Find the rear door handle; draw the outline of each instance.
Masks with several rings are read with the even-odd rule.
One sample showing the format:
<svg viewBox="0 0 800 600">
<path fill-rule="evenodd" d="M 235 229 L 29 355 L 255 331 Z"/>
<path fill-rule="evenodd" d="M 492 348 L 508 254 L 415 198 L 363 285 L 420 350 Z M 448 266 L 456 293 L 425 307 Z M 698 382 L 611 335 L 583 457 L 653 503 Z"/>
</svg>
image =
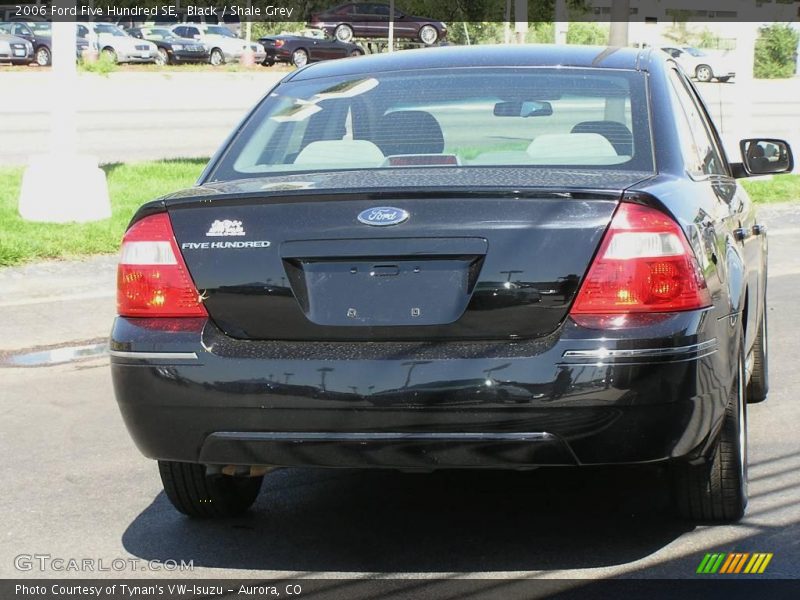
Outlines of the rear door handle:
<svg viewBox="0 0 800 600">
<path fill-rule="evenodd" d="M 752 230 L 753 235 L 757 236 L 765 234 L 767 229 L 765 225 L 760 224 L 757 224 L 753 225 Z"/>
</svg>

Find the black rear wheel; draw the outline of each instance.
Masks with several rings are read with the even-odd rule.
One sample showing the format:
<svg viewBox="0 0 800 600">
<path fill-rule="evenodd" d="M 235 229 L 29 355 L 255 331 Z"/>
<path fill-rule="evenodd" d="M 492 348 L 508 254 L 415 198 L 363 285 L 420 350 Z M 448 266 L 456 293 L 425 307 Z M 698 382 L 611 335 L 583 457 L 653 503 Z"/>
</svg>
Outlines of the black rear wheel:
<svg viewBox="0 0 800 600">
<path fill-rule="evenodd" d="M 747 449 L 746 406 L 744 390 L 744 355 L 740 352 L 735 380 L 732 386 L 722 427 L 710 455 L 699 464 L 679 463 L 673 466 L 673 480 L 676 508 L 681 516 L 694 521 L 715 522 L 737 522 L 744 514 L 747 503 Z"/>
<path fill-rule="evenodd" d="M 170 501 L 177 510 L 191 517 L 200 518 L 222 518 L 236 516 L 242 514 L 256 501 L 264 477 L 239 477 L 224 475 L 207 475 L 205 466 L 199 464 L 168 461 L 158 461 L 159 470 L 165 493 Z"/>
</svg>

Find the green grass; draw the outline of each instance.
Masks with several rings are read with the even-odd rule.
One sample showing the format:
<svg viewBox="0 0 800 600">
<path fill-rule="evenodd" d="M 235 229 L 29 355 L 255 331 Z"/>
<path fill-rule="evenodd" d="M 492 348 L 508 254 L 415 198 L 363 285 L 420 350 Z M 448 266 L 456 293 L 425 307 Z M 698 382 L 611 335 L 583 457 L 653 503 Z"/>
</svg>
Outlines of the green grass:
<svg viewBox="0 0 800 600">
<path fill-rule="evenodd" d="M 39 259 L 58 258 L 73 258 L 87 255 L 117 252 L 122 235 L 132 215 L 141 204 L 175 190 L 192 185 L 207 161 L 202 159 L 192 160 L 177 160 L 124 164 L 110 164 L 102 167 L 106 171 L 113 216 L 106 220 L 86 224 L 70 223 L 65 224 L 35 223 L 22 220 L 17 210 L 19 191 L 24 169 L 20 167 L 0 167 L 0 266 L 8 266 Z"/>
<path fill-rule="evenodd" d="M 775 175 L 772 179 L 760 180 L 741 180 L 748 193 L 755 202 L 763 203 L 796 201 L 800 201 L 800 175 L 792 174 Z"/>
</svg>

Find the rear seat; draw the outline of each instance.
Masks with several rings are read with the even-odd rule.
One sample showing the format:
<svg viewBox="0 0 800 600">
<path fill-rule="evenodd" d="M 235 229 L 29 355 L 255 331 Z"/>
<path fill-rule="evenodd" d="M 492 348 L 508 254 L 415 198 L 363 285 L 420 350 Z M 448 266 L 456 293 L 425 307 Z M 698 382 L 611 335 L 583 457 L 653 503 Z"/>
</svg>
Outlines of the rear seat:
<svg viewBox="0 0 800 600">
<path fill-rule="evenodd" d="M 307 165 L 314 168 L 325 167 L 354 167 L 375 168 L 381 166 L 386 158 L 376 144 L 366 140 L 323 140 L 310 143 L 298 154 L 294 161 L 294 165 Z"/>
</svg>

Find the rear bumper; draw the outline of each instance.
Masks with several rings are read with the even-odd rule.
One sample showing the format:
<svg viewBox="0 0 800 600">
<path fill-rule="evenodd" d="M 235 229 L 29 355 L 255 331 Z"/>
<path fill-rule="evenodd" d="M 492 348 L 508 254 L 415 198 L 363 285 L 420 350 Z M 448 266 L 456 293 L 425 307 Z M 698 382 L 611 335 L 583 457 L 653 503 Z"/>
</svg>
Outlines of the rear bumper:
<svg viewBox="0 0 800 600">
<path fill-rule="evenodd" d="M 306 343 L 237 341 L 224 335 L 209 321 L 181 322 L 181 330 L 168 331 L 168 320 L 116 319 L 111 341 L 111 366 L 115 392 L 125 423 L 142 453 L 151 458 L 225 465 L 430 468 L 527 468 L 543 465 L 580 465 L 645 463 L 693 455 L 701 451 L 719 427 L 731 378 L 728 345 L 697 330 L 701 314 L 684 313 L 659 324 L 645 339 L 630 339 L 630 332 L 614 341 L 568 322 L 545 341 L 509 343 Z"/>
<path fill-rule="evenodd" d="M 291 53 L 285 50 L 272 48 L 266 48 L 266 51 L 264 61 L 270 63 L 283 62 L 287 63 L 291 61 Z"/>
</svg>

